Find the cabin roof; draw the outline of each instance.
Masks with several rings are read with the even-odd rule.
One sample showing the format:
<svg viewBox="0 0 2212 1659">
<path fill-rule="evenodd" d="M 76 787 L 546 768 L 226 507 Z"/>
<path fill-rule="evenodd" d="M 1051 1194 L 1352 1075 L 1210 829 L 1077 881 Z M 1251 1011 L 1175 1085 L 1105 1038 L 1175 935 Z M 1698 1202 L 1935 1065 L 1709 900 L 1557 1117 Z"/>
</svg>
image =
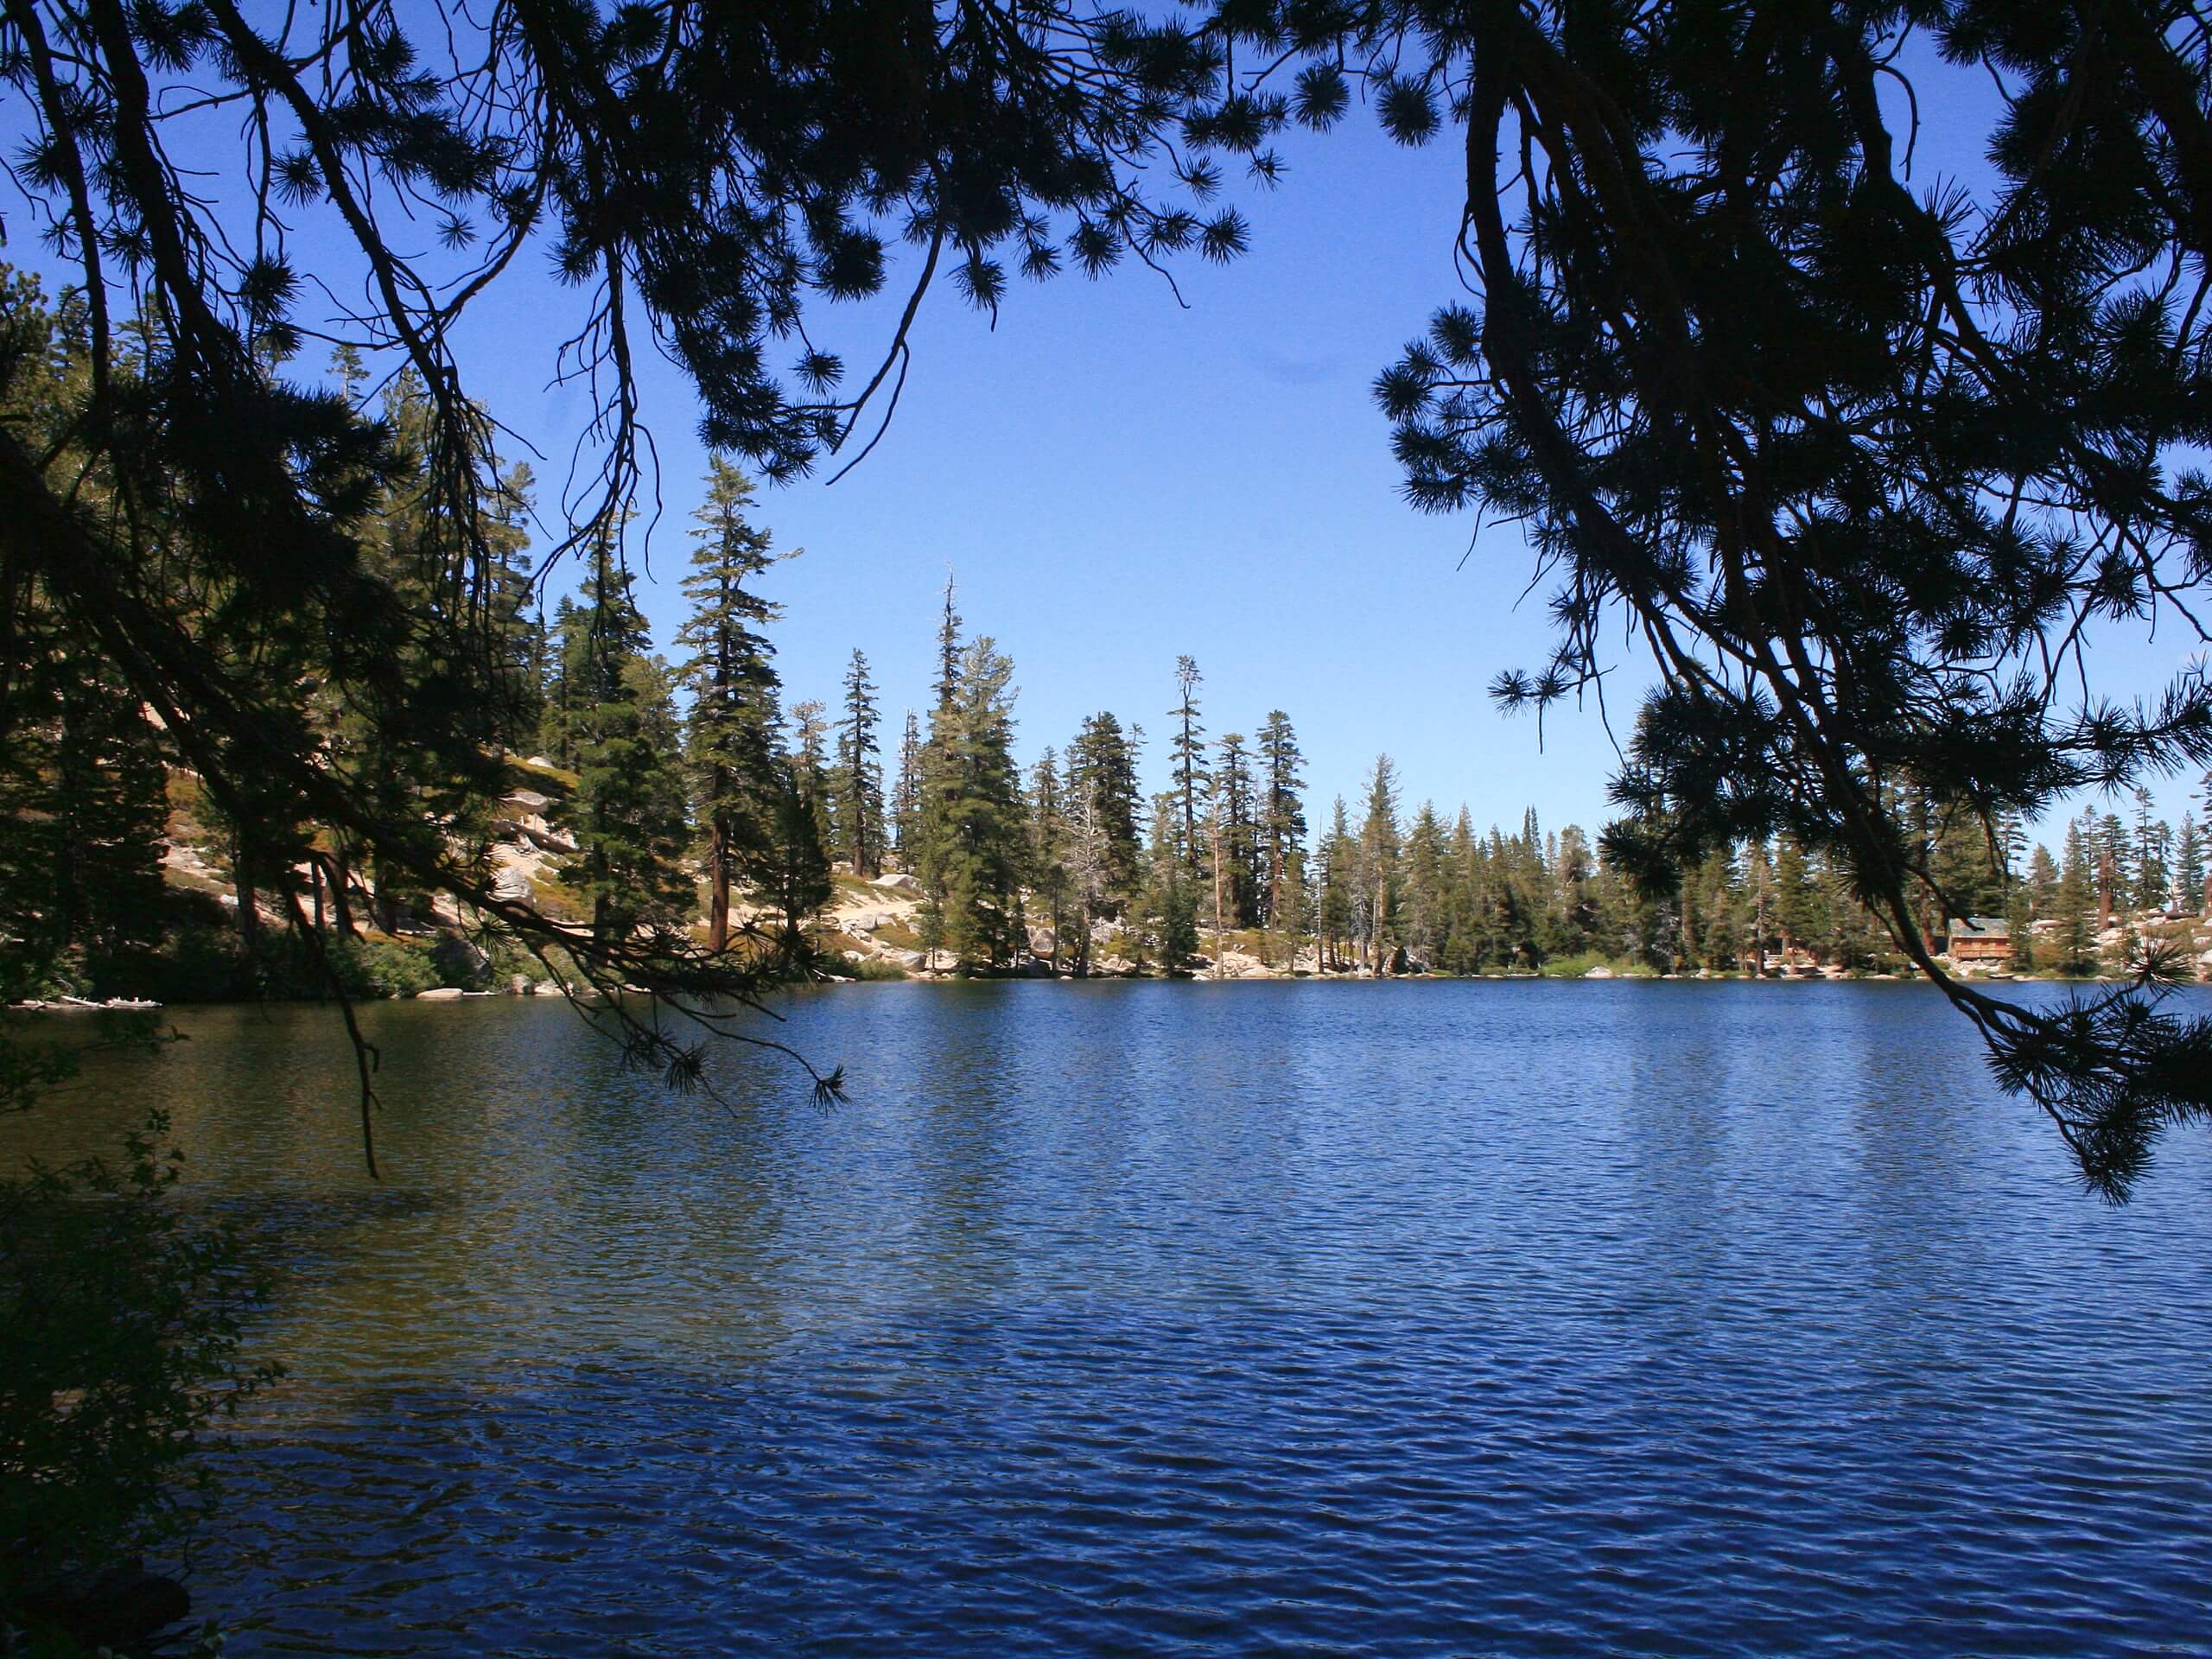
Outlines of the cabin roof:
<svg viewBox="0 0 2212 1659">
<path fill-rule="evenodd" d="M 1997 940 L 2009 938 L 2009 922 L 2004 918 L 1970 917 L 1951 918 L 1948 923 L 1949 937 L 1954 939 L 1972 938 Z"/>
</svg>

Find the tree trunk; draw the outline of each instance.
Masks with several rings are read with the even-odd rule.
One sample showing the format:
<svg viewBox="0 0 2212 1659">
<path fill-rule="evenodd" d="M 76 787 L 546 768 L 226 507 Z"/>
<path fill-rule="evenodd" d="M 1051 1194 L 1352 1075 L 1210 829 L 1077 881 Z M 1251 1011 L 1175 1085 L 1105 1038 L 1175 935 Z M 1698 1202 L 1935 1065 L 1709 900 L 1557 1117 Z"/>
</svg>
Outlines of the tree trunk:
<svg viewBox="0 0 2212 1659">
<path fill-rule="evenodd" d="M 1214 889 L 1216 931 L 1215 976 L 1217 980 L 1225 977 L 1225 938 L 1224 929 L 1224 905 L 1221 828 L 1217 821 L 1214 828 L 1213 844 Z"/>
<path fill-rule="evenodd" d="M 720 955 L 728 946 L 729 906 L 729 830 L 726 820 L 717 814 L 712 827 L 712 843 L 709 855 L 710 898 L 708 949 L 710 954 Z"/>
<path fill-rule="evenodd" d="M 242 947 L 250 954 L 257 950 L 260 936 L 257 892 L 248 856 L 241 846 L 234 854 L 234 883 L 237 902 L 238 931 Z"/>
<path fill-rule="evenodd" d="M 320 860 L 327 879 L 332 914 L 340 936 L 350 940 L 355 936 L 355 929 L 350 890 L 350 875 L 340 845 L 329 854 L 321 855 Z"/>
<path fill-rule="evenodd" d="M 1270 847 L 1269 895 L 1268 920 L 1270 929 L 1281 930 L 1282 926 L 1281 898 L 1281 874 L 1283 863 L 1280 838 L 1275 837 Z M 1294 966 L 1295 947 L 1294 943 L 1291 952 Z"/>
</svg>

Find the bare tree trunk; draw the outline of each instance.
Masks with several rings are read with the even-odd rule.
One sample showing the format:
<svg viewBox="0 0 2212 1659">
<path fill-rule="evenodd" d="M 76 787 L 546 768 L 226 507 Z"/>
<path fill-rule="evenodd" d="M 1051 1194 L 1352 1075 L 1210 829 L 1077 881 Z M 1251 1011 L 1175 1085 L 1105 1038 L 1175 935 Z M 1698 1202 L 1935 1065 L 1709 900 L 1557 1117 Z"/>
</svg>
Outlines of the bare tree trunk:
<svg viewBox="0 0 2212 1659">
<path fill-rule="evenodd" d="M 727 822 L 718 814 L 713 824 L 709 861 L 710 895 L 708 946 L 710 954 L 720 954 L 727 949 L 728 936 L 729 901 L 729 832 Z"/>
</svg>

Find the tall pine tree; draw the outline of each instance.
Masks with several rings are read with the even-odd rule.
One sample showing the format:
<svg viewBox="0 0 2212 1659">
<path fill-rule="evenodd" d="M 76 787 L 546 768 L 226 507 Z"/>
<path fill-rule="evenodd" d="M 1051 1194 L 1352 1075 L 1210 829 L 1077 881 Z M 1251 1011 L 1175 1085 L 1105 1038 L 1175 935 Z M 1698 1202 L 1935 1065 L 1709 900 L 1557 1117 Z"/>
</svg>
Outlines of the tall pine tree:
<svg viewBox="0 0 2212 1659">
<path fill-rule="evenodd" d="M 780 613 L 780 606 L 762 598 L 748 586 L 778 561 L 769 531 L 753 525 L 746 517 L 754 486 L 736 467 L 718 455 L 709 464 L 707 499 L 696 513 L 691 572 L 681 584 L 691 610 L 676 640 L 690 652 L 680 672 L 691 699 L 685 753 L 701 830 L 709 890 L 709 950 L 717 955 L 729 946 L 732 884 L 781 838 L 786 787 L 778 754 L 779 680 L 772 664 L 773 648 L 762 630 Z"/>
<path fill-rule="evenodd" d="M 838 849 L 858 875 L 873 879 L 881 868 L 883 800 L 879 735 L 880 715 L 866 658 L 856 647 L 849 663 L 843 683 L 843 698 L 837 729 L 836 776 Z"/>
<path fill-rule="evenodd" d="M 587 625 L 570 641 L 564 671 L 572 686 L 569 734 L 580 780 L 565 817 L 579 851 L 560 871 L 560 878 L 589 905 L 594 938 L 602 943 L 625 939 L 641 927 L 672 927 L 691 909 L 691 883 L 680 865 L 689 840 L 681 733 L 674 706 L 672 677 L 660 659 L 651 655 L 648 626 L 633 601 L 632 574 L 618 563 L 611 543 L 602 537 L 591 548 L 592 569 L 585 585 Z"/>
</svg>

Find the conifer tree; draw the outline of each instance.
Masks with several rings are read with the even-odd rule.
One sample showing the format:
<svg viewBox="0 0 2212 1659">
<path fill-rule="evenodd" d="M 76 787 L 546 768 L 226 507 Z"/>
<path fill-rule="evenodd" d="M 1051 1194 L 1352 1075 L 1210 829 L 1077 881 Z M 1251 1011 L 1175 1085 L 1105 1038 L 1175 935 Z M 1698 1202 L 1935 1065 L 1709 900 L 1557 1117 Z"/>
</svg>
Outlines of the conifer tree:
<svg viewBox="0 0 2212 1659">
<path fill-rule="evenodd" d="M 1205 761 L 1204 730 L 1195 695 L 1203 677 L 1192 657 L 1179 656 L 1175 672 L 1179 693 L 1179 704 L 1168 713 L 1175 723 L 1171 738 L 1172 777 L 1180 809 L 1181 855 L 1187 867 L 1195 874 L 1201 854 L 1198 830 L 1198 804 L 1211 780 Z"/>
<path fill-rule="evenodd" d="M 1163 974 L 1179 975 L 1198 952 L 1198 894 L 1186 835 L 1184 793 L 1179 787 L 1154 797 L 1152 837 L 1147 852 L 1145 883 L 1136 912 L 1135 932 L 1141 955 L 1147 949 Z"/>
<path fill-rule="evenodd" d="M 1406 836 L 1402 869 L 1402 940 L 1413 964 L 1421 971 L 1433 970 L 1439 963 L 1448 914 L 1445 860 L 1445 832 L 1432 802 L 1423 801 Z"/>
<path fill-rule="evenodd" d="M 1366 813 L 1361 826 L 1358 850 L 1363 880 L 1354 902 L 1366 906 L 1364 936 L 1369 948 L 1368 967 L 1378 976 L 1389 967 L 1389 946 L 1395 938 L 1400 889 L 1400 831 L 1397 820 L 1399 789 L 1395 764 L 1388 754 L 1378 755 L 1368 776 Z M 1533 808 L 1529 815 L 1531 834 L 1534 822 Z"/>
<path fill-rule="evenodd" d="M 2193 814 L 2184 810 L 2174 845 L 2174 892 L 2178 908 L 2185 914 L 2202 916 L 2208 908 L 2206 899 L 2207 863 L 2202 839 Z"/>
<path fill-rule="evenodd" d="M 1093 815 L 1099 860 L 1098 887 L 1093 916 L 1111 919 L 1123 916 L 1143 883 L 1143 850 L 1138 821 L 1140 795 L 1135 742 L 1112 714 L 1102 711 L 1087 717 L 1067 751 L 1065 788 L 1070 798 L 1083 802 Z"/>
<path fill-rule="evenodd" d="M 2090 822 L 2079 819 L 2069 823 L 2053 903 L 2053 944 L 2060 972 L 2078 976 L 2094 971 L 2096 964 L 2097 935 L 2092 906 L 2097 903 L 2096 855 Z"/>
<path fill-rule="evenodd" d="M 2031 913 L 2039 918 L 2051 915 L 2059 877 L 2057 866 L 2046 846 L 2037 843 L 2030 856 L 2024 886 L 2028 893 Z"/>
<path fill-rule="evenodd" d="M 1256 924 L 1259 910 L 1260 825 L 1255 816 L 1257 792 L 1243 734 L 1231 732 L 1220 739 L 1219 753 L 1209 791 L 1210 813 L 1217 826 L 1223 875 L 1224 918 L 1230 926 L 1243 928 Z"/>
<path fill-rule="evenodd" d="M 880 872 L 883 806 L 878 730 L 880 716 L 865 656 L 855 647 L 849 664 L 843 686 L 844 696 L 837 737 L 838 847 L 859 876 L 872 878 Z"/>
<path fill-rule="evenodd" d="M 159 942 L 165 908 L 161 860 L 168 808 L 162 737 L 108 665 L 70 653 L 42 611 L 29 612 L 14 640 L 15 659 L 0 683 L 0 1001 L 42 993 L 58 983 L 74 993 L 98 992 L 130 958 Z"/>
<path fill-rule="evenodd" d="M 612 544 L 602 538 L 592 550 L 593 567 L 585 588 L 588 624 L 569 645 L 574 655 L 565 666 L 571 686 L 570 739 L 580 779 L 566 819 L 580 851 L 558 874 L 589 905 L 594 938 L 602 943 L 624 939 L 641 927 L 671 927 L 690 909 L 690 884 L 679 866 L 689 836 L 680 731 L 672 696 L 673 679 L 659 658 L 651 656 L 648 628 L 632 596 L 632 575 L 617 563 Z"/>
<path fill-rule="evenodd" d="M 2134 793 L 2133 859 L 2132 907 L 2142 911 L 2163 910 L 2168 901 L 2171 875 L 2168 865 L 2171 831 L 2164 821 L 2152 819 L 2153 802 L 2148 790 L 2139 788 Z"/>
<path fill-rule="evenodd" d="M 1047 925 L 1052 939 L 1047 964 L 1057 972 L 1071 882 L 1069 866 L 1070 829 L 1057 751 L 1048 745 L 1032 768 L 1028 795 L 1029 826 L 1027 880 L 1046 903 Z"/>
<path fill-rule="evenodd" d="M 2009 880 L 2002 842 L 1982 818 L 1961 807 L 1931 812 L 1929 845 L 1924 855 L 1935 892 L 1930 897 L 1940 914 L 1932 911 L 1927 919 L 1931 938 L 1942 934 L 1946 918 L 2001 914 Z"/>
<path fill-rule="evenodd" d="M 1095 924 L 1105 913 L 1109 859 L 1107 837 L 1100 807 L 1101 791 L 1095 781 L 1071 778 L 1065 786 L 1070 801 L 1065 840 L 1069 912 L 1072 924 L 1073 950 L 1070 958 L 1071 969 L 1077 977 L 1089 976 Z"/>
<path fill-rule="evenodd" d="M 922 798 L 917 873 L 925 888 L 925 945 L 949 949 L 963 968 L 1001 968 L 1012 964 L 1027 944 L 1020 884 L 1026 861 L 1026 823 L 1018 770 L 1012 752 L 1012 664 L 987 636 L 960 649 L 932 719 L 922 756 Z M 957 626 L 948 592 L 947 626 Z"/>
<path fill-rule="evenodd" d="M 1764 976 L 1767 970 L 1769 953 L 1780 944 L 1775 924 L 1775 887 L 1772 861 L 1767 842 L 1755 836 L 1747 845 L 1744 863 L 1744 922 L 1748 935 L 1746 967 L 1756 975 Z"/>
<path fill-rule="evenodd" d="M 1287 849 L 1279 876 L 1271 883 L 1268 940 L 1271 941 L 1269 962 L 1278 961 L 1273 951 L 1280 950 L 1280 965 L 1296 972 L 1305 943 L 1313 929 L 1313 902 L 1308 856 L 1303 842 L 1294 842 Z"/>
<path fill-rule="evenodd" d="M 781 918 L 775 938 L 775 957 L 787 972 L 803 974 L 814 970 L 816 956 L 808 933 L 834 891 L 828 852 L 822 836 L 822 804 L 804 788 L 800 768 L 790 754 L 777 756 L 771 780 L 771 813 L 766 836 L 741 844 L 740 867 L 747 886 L 770 899 Z"/>
<path fill-rule="evenodd" d="M 2134 885 L 2132 864 L 2132 841 L 2118 815 L 2107 812 L 2100 818 L 2085 808 L 2085 815 L 2094 827 L 2091 834 L 2097 857 L 2098 922 L 2100 932 L 2112 925 L 2116 912 L 2126 907 Z"/>
<path fill-rule="evenodd" d="M 1321 843 L 1321 858 L 1316 878 L 1318 894 L 1315 927 L 1320 972 L 1333 971 L 1342 964 L 1337 946 L 1351 936 L 1354 922 L 1352 838 L 1350 833 L 1346 805 L 1341 795 L 1333 799 L 1330 828 Z"/>
<path fill-rule="evenodd" d="M 826 851 L 837 846 L 833 780 L 828 759 L 829 728 L 826 708 L 818 699 L 804 699 L 791 709 L 791 741 L 787 754 L 799 791 L 817 818 L 817 839 Z"/>
<path fill-rule="evenodd" d="M 1579 827 L 1570 823 L 1556 837 L 1554 857 L 1549 861 L 1555 941 L 1551 948 L 1570 954 L 1584 951 L 1592 944 L 1598 914 L 1597 870 L 1587 839 Z"/>
<path fill-rule="evenodd" d="M 431 450 L 435 402 L 416 372 L 398 375 L 383 398 L 383 418 L 395 446 L 391 466 L 377 477 L 372 511 L 363 517 L 359 557 L 364 572 L 416 620 L 384 645 L 380 671 L 387 682 L 377 697 L 332 696 L 330 660 L 340 648 L 322 639 L 309 644 L 288 628 L 253 646 L 266 672 L 289 657 L 292 673 L 312 674 L 327 687 L 319 700 L 330 754 L 388 828 L 395 830 L 359 854 L 336 825 L 341 889 L 356 868 L 372 882 L 377 925 L 392 932 L 405 914 L 429 915 L 431 887 L 419 868 L 425 849 L 463 848 L 459 862 L 480 874 L 487 863 L 489 810 L 505 786 L 499 761 L 508 743 L 522 734 L 531 699 L 521 676 L 532 651 L 519 610 L 528 586 L 522 474 L 495 478 L 493 487 L 464 504 L 444 498 L 436 486 Z M 252 949 L 263 893 L 289 893 L 309 841 L 296 807 L 286 810 L 266 779 L 244 785 L 226 812 L 241 935 Z M 485 550 L 481 588 L 457 591 L 442 578 L 440 550 L 459 536 Z M 455 655 L 450 623 L 461 613 L 480 613 L 481 656 Z"/>
<path fill-rule="evenodd" d="M 962 654 L 961 635 L 962 620 L 955 607 L 956 588 L 951 573 L 948 569 L 937 642 L 938 676 L 932 688 L 936 707 L 941 710 L 950 707 L 954 700 L 959 679 Z"/>
<path fill-rule="evenodd" d="M 1306 784 L 1301 771 L 1303 759 L 1288 715 L 1279 709 L 1271 711 L 1260 728 L 1257 740 L 1264 798 L 1262 817 L 1265 851 L 1266 926 L 1279 927 L 1285 873 L 1304 841 L 1306 826 L 1301 795 Z"/>
<path fill-rule="evenodd" d="M 489 603 L 492 612 L 493 715 L 491 743 L 499 753 L 534 745 L 543 725 L 548 645 L 543 618 L 533 605 L 536 591 L 528 550 L 534 476 L 525 462 L 501 474 L 487 502 L 482 536 L 492 562 Z"/>
<path fill-rule="evenodd" d="M 97 969 L 157 942 L 165 906 L 161 858 L 168 815 L 162 742 L 140 707 L 105 664 L 75 664 L 61 690 L 54 762 L 54 824 L 61 845 L 56 862 L 56 919 L 67 944 L 89 951 Z"/>
<path fill-rule="evenodd" d="M 1218 793 L 1210 792 L 1208 811 L 1202 828 L 1205 849 L 1211 863 L 1211 918 L 1214 976 L 1219 978 L 1224 976 L 1228 931 L 1227 896 L 1228 878 L 1224 865 L 1224 844 L 1228 826 L 1223 802 Z"/>
<path fill-rule="evenodd" d="M 898 766 L 889 816 L 893 846 L 899 853 L 903 869 L 912 871 L 920 817 L 922 780 L 922 750 L 918 716 L 912 709 L 906 711 L 899 747 Z"/>
<path fill-rule="evenodd" d="M 1461 804 L 1443 850 L 1446 867 L 1445 905 L 1436 964 L 1447 973 L 1465 974 L 1480 971 L 1481 959 L 1477 927 L 1481 882 L 1480 851 L 1467 807 Z"/>
<path fill-rule="evenodd" d="M 537 747 L 557 766 L 574 771 L 571 715 L 573 701 L 567 665 L 572 660 L 571 642 L 588 625 L 582 609 L 569 594 L 558 597 L 546 644 L 547 668 Z"/>
<path fill-rule="evenodd" d="M 2034 973 L 2037 964 L 2033 927 L 2034 917 L 2031 893 L 2026 882 L 2015 883 L 2008 897 L 2005 912 L 2008 932 L 2008 966 L 2016 976 Z"/>
<path fill-rule="evenodd" d="M 1777 837 L 1773 868 L 1777 922 L 1780 945 L 1786 961 L 1792 951 L 1815 944 L 1827 931 L 1827 895 L 1813 877 L 1802 845 L 1794 836 L 1785 834 Z"/>
<path fill-rule="evenodd" d="M 753 486 L 736 467 L 718 455 L 709 463 L 707 499 L 696 513 L 691 570 L 681 583 L 691 610 L 676 640 L 690 652 L 679 672 L 691 699 L 685 752 L 701 830 L 709 896 L 708 949 L 717 956 L 728 947 L 731 885 L 781 838 L 785 787 L 778 756 L 779 680 L 772 664 L 773 648 L 763 631 L 782 607 L 762 598 L 749 586 L 779 560 L 770 532 L 747 521 Z M 556 702 L 568 702 L 565 671 Z M 576 614 L 563 601 L 563 621 Z"/>
</svg>

